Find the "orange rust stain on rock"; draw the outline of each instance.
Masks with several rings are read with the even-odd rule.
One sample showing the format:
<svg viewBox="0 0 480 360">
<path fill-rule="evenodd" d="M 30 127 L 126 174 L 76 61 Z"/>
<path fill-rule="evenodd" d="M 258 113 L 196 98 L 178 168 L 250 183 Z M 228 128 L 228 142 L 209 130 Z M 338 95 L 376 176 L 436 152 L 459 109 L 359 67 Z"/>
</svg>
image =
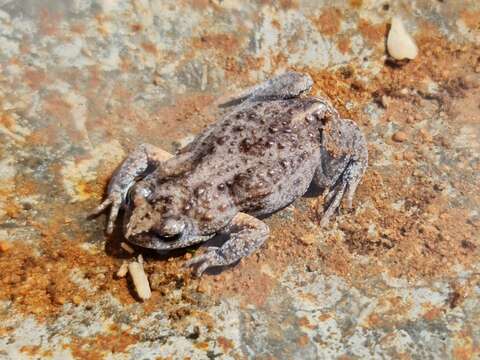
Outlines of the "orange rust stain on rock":
<svg viewBox="0 0 480 360">
<path fill-rule="evenodd" d="M 133 32 L 141 32 L 139 31 L 143 30 L 143 26 L 141 24 L 135 23 L 136 24 L 131 24 L 131 26 L 130 27 Z"/>
<path fill-rule="evenodd" d="M 88 94 L 94 95 L 96 96 L 90 96 L 91 99 L 95 99 L 102 98 L 98 96 L 97 90 L 100 85 L 101 85 L 102 81 L 102 73 L 100 69 L 99 65 L 91 65 L 93 66 L 88 66 L 88 90 Z"/>
<path fill-rule="evenodd" d="M 130 73 L 132 71 L 131 64 L 132 66 L 132 62 L 129 57 L 124 55 L 120 55 L 120 66 L 119 66 L 122 71 L 126 73 Z"/>
<path fill-rule="evenodd" d="M 20 348 L 20 352 L 21 352 L 33 357 L 39 355 L 40 346 L 38 345 L 25 345 Z"/>
<path fill-rule="evenodd" d="M 349 4 L 353 7 L 356 8 L 360 8 L 363 4 L 363 0 L 349 0 Z"/>
<path fill-rule="evenodd" d="M 222 336 L 220 336 L 217 338 L 217 342 L 218 344 L 222 349 L 224 353 L 228 353 L 230 350 L 234 348 L 234 345 L 233 341 Z"/>
<path fill-rule="evenodd" d="M 27 143 L 31 145 L 46 145 L 50 144 L 55 141 L 58 137 L 59 129 L 57 124 L 52 124 L 45 127 L 35 131 L 27 136 L 26 139 Z"/>
<path fill-rule="evenodd" d="M 75 22 L 70 25 L 70 31 L 76 34 L 80 34 L 78 35 L 84 34 L 86 29 L 85 24 L 84 24 L 80 22 Z"/>
<path fill-rule="evenodd" d="M 143 42 L 141 46 L 147 52 L 153 55 L 157 55 L 158 51 L 155 45 L 156 44 L 154 44 L 150 42 Z"/>
<path fill-rule="evenodd" d="M 34 90 L 37 90 L 43 87 L 47 78 L 46 74 L 45 73 L 42 69 L 38 69 L 32 68 L 31 69 L 27 69 L 24 74 L 24 79 L 28 86 Z"/>
<path fill-rule="evenodd" d="M 299 1 L 297 0 L 280 0 L 279 2 L 280 8 L 281 8 L 285 10 L 298 9 L 299 7 Z"/>
<path fill-rule="evenodd" d="M 224 51 L 230 54 L 238 52 L 239 46 L 239 41 L 234 35 L 230 34 L 207 34 L 193 39 L 193 47 L 200 49 L 211 49 Z"/>
<path fill-rule="evenodd" d="M 350 51 L 351 41 L 350 43 L 350 38 L 345 36 L 346 37 L 341 36 L 338 41 L 337 46 L 339 50 L 342 54 L 346 54 Z"/>
<path fill-rule="evenodd" d="M 300 336 L 297 340 L 297 345 L 300 347 L 305 347 L 310 341 L 310 340 L 307 334 Z"/>
<path fill-rule="evenodd" d="M 342 355 L 337 358 L 335 359 L 340 360 L 353 360 L 353 358 L 347 355 Z"/>
<path fill-rule="evenodd" d="M 369 43 L 376 44 L 380 43 L 385 39 L 387 31 L 387 23 L 376 24 L 372 24 L 368 21 L 360 18 L 358 25 L 358 29 L 362 35 Z"/>
<path fill-rule="evenodd" d="M 429 321 L 434 320 L 438 318 L 442 315 L 442 309 L 438 308 L 432 308 L 423 315 L 424 318 Z"/>
<path fill-rule="evenodd" d="M 239 295 L 242 305 L 253 304 L 259 307 L 264 305 L 277 282 L 277 280 L 258 270 L 258 265 L 253 263 L 255 259 L 247 258 L 242 260 L 242 263 L 238 266 L 229 274 L 220 274 L 217 279 L 218 279 L 213 288 L 213 293 L 216 295 L 228 293 L 232 295 Z"/>
<path fill-rule="evenodd" d="M 2 113 L 1 115 L 0 113 L 0 125 L 1 125 L 6 128 L 9 129 L 13 128 L 15 125 L 15 121 L 12 117 L 12 116 L 6 113 Z"/>
<path fill-rule="evenodd" d="M 36 244 L 42 251 L 41 257 L 35 255 L 31 245 L 18 242 L 11 243 L 13 251 L 9 252 L 9 256 L 0 256 L 0 299 L 12 301 L 14 308 L 21 313 L 35 316 L 37 320 L 42 321 L 57 315 L 62 311 L 62 305 L 69 302 L 76 304 L 92 301 L 98 296 L 103 296 L 106 291 L 116 297 L 123 303 L 129 304 L 135 301 L 128 290 L 123 281 L 114 281 L 106 274 L 112 274 L 114 269 L 118 268 L 118 260 L 110 257 L 104 252 L 93 254 L 82 249 L 79 244 L 87 240 L 81 224 L 69 221 L 66 216 L 73 213 L 74 205 L 66 204 L 57 204 L 58 209 L 53 209 L 52 214 L 47 223 L 39 223 L 30 218 L 29 225 L 40 235 Z M 96 289 L 94 293 L 89 293 L 72 282 L 70 276 L 72 269 L 78 269 L 91 283 Z M 73 240 L 67 235 L 67 230 L 76 234 Z M 100 273 L 94 271 L 101 268 Z"/>
<path fill-rule="evenodd" d="M 318 320 L 323 322 L 324 321 L 325 321 L 331 318 L 332 317 L 331 314 L 325 313 L 327 314 L 323 314 L 319 315 Z"/>
<path fill-rule="evenodd" d="M 380 316 L 378 314 L 374 313 L 373 313 L 369 315 L 367 319 L 366 324 L 369 328 L 376 327 L 380 324 L 381 320 Z"/>
<path fill-rule="evenodd" d="M 185 1 L 186 5 L 187 6 L 197 10 L 204 10 L 208 8 L 211 4 L 211 1 L 209 0 L 187 0 L 189 1 Z"/>
<path fill-rule="evenodd" d="M 53 93 L 44 98 L 43 108 L 46 113 L 56 119 L 60 122 L 64 123 L 66 119 L 71 119 L 71 112 L 72 106 L 62 99 L 61 95 L 57 93 Z"/>
<path fill-rule="evenodd" d="M 311 329 L 315 329 L 316 326 L 310 323 L 307 317 L 303 316 L 298 321 L 299 326 L 305 327 Z"/>
<path fill-rule="evenodd" d="M 39 192 L 39 188 L 38 190 L 38 185 L 34 180 L 30 179 L 22 178 L 20 182 L 20 179 L 16 179 L 16 186 L 15 191 L 17 195 L 22 196 L 29 196 Z"/>
<path fill-rule="evenodd" d="M 129 346 L 138 342 L 138 337 L 127 332 L 117 331 L 107 335 L 97 335 L 93 337 L 85 338 L 74 337 L 69 344 L 65 344 L 64 348 L 71 350 L 73 356 L 78 359 L 99 360 L 104 359 L 107 354 L 124 353 Z"/>
<path fill-rule="evenodd" d="M 453 350 L 453 358 L 459 360 L 469 360 L 474 358 L 474 352 L 477 352 L 478 356 L 478 349 L 475 351 L 473 340 L 463 332 L 459 333 L 461 334 L 457 334 L 455 341 L 457 345 Z"/>
<path fill-rule="evenodd" d="M 472 30 L 480 30 L 480 11 L 470 11 L 464 10 L 460 15 L 460 17 L 468 28 Z"/>
<path fill-rule="evenodd" d="M 318 18 L 313 20 L 313 21 L 317 28 L 322 34 L 332 36 L 339 32 L 341 23 L 342 17 L 340 10 L 334 7 L 329 7 L 331 8 L 326 8 Z"/>
<path fill-rule="evenodd" d="M 195 344 L 194 346 L 199 349 L 202 350 L 207 350 L 209 347 L 209 343 L 205 341 L 204 342 L 200 342 Z"/>
<path fill-rule="evenodd" d="M 39 31 L 42 35 L 51 36 L 55 36 L 59 35 L 58 24 L 61 22 L 62 16 L 60 13 L 55 13 L 50 11 L 46 9 L 43 9 L 40 18 Z"/>
<path fill-rule="evenodd" d="M 22 209 L 12 198 L 11 200 L 7 202 L 4 209 L 7 216 L 12 219 L 18 218 L 22 210 Z"/>
</svg>

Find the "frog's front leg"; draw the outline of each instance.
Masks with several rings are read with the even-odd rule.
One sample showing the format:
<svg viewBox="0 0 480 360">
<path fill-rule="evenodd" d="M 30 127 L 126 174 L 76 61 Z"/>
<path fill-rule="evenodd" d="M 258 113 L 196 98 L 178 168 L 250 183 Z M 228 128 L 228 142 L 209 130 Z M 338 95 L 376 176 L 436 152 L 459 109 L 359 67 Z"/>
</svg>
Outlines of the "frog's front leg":
<svg viewBox="0 0 480 360">
<path fill-rule="evenodd" d="M 340 119 L 336 122 L 338 131 L 324 132 L 320 163 L 315 173 L 313 181 L 319 186 L 325 189 L 327 193 L 324 199 L 323 214 L 320 208 L 317 208 L 318 214 L 321 218 L 320 225 L 325 226 L 328 222 L 330 218 L 339 207 L 343 198 L 346 198 L 347 206 L 351 207 L 354 194 L 366 170 L 368 162 L 368 153 L 366 140 L 358 127 L 353 121 L 345 119 Z M 333 153 L 328 150 L 330 148 L 336 149 L 340 154 Z"/>
<path fill-rule="evenodd" d="M 317 209 L 321 218 L 320 225 L 322 227 L 328 224 L 329 219 L 340 206 L 341 201 L 345 196 L 348 208 L 351 208 L 354 195 L 365 170 L 365 166 L 361 162 L 354 160 L 350 160 L 343 171 L 334 184 L 327 189 L 327 193 L 324 199 L 323 213 L 320 212 L 320 208 Z"/>
<path fill-rule="evenodd" d="M 238 213 L 232 220 L 229 226 L 224 231 L 229 232 L 230 236 L 228 240 L 220 247 L 209 247 L 206 253 L 198 256 L 186 262 L 185 266 L 197 266 L 196 275 L 201 276 L 204 271 L 211 267 L 224 266 L 232 264 L 244 257 L 249 255 L 261 246 L 269 236 L 269 228 L 263 221 L 244 213 Z"/>
<path fill-rule="evenodd" d="M 124 202 L 129 189 L 134 185 L 136 181 L 150 171 L 156 168 L 160 163 L 173 156 L 169 153 L 149 144 L 141 144 L 133 151 L 115 171 L 109 183 L 106 198 L 91 214 L 93 216 L 102 212 L 111 205 L 111 210 L 109 216 L 107 228 L 107 233 L 112 233 L 118 213 Z"/>
</svg>

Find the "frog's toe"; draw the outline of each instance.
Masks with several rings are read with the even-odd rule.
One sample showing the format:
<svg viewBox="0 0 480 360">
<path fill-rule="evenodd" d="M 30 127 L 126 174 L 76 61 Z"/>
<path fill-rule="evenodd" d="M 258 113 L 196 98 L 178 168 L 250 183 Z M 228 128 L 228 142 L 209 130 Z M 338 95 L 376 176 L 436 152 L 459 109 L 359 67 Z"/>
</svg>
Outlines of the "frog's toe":
<svg viewBox="0 0 480 360">
<path fill-rule="evenodd" d="M 113 201 L 111 198 L 107 198 L 98 206 L 88 214 L 87 218 L 91 218 L 96 216 L 100 214 L 111 205 Z"/>
<path fill-rule="evenodd" d="M 105 200 L 88 215 L 89 218 L 96 216 L 105 211 L 108 207 L 112 206 L 111 207 L 110 213 L 108 218 L 107 233 L 110 234 L 113 232 L 114 225 L 123 202 L 122 201 L 122 197 L 113 193 L 111 193 Z"/>
<path fill-rule="evenodd" d="M 339 209 L 341 201 L 344 195 L 346 187 L 345 182 L 340 186 L 336 186 L 328 192 L 325 198 L 325 205 L 323 208 L 323 214 L 318 208 L 319 215 L 321 218 L 320 222 L 320 226 L 323 227 L 327 225 L 331 217 L 335 211 Z"/>
<path fill-rule="evenodd" d="M 210 267 L 219 266 L 223 265 L 223 262 L 218 254 L 218 247 L 208 247 L 207 252 L 201 255 L 195 257 L 188 261 L 183 265 L 186 267 L 197 267 L 195 273 L 196 276 L 199 277 Z"/>
<path fill-rule="evenodd" d="M 113 231 L 116 219 L 117 219 L 120 208 L 122 204 L 122 203 L 121 199 L 120 201 L 113 201 L 112 206 L 109 217 L 107 228 L 107 234 L 111 234 Z"/>
<path fill-rule="evenodd" d="M 352 209 L 352 200 L 365 169 L 365 165 L 358 161 L 351 161 L 348 165 L 345 170 L 335 184 L 328 191 L 324 201 L 323 214 L 321 214 L 320 208 L 317 210 L 321 218 L 320 225 L 322 227 L 328 224 L 330 218 L 336 210 L 338 210 L 343 199 L 345 198 L 347 207 Z"/>
</svg>

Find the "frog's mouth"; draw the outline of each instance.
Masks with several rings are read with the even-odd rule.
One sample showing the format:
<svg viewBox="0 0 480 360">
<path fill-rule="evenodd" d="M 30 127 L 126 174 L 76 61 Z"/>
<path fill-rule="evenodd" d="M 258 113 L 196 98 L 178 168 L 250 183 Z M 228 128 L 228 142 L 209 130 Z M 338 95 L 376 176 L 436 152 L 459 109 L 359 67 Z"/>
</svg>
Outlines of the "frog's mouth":
<svg viewBox="0 0 480 360">
<path fill-rule="evenodd" d="M 176 235 L 167 237 L 165 236 L 161 236 L 153 232 L 145 233 L 139 234 L 128 239 L 128 241 L 136 245 L 146 248 L 160 250 L 169 250 L 188 247 L 189 246 L 206 241 L 216 234 L 206 235 L 190 235 L 184 232 Z"/>
</svg>

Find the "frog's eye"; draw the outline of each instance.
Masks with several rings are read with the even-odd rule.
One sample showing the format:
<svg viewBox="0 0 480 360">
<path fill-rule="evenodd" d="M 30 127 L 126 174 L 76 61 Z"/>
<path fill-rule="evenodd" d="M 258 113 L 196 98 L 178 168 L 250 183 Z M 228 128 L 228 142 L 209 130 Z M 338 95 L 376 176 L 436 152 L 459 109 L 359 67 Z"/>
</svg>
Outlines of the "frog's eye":
<svg viewBox="0 0 480 360">
<path fill-rule="evenodd" d="M 150 202 L 151 200 L 152 192 L 150 188 L 146 186 L 138 185 L 137 185 L 130 188 L 127 193 L 126 199 L 126 203 L 129 204 L 134 204 L 140 200 L 141 202 L 145 199 Z"/>
</svg>

